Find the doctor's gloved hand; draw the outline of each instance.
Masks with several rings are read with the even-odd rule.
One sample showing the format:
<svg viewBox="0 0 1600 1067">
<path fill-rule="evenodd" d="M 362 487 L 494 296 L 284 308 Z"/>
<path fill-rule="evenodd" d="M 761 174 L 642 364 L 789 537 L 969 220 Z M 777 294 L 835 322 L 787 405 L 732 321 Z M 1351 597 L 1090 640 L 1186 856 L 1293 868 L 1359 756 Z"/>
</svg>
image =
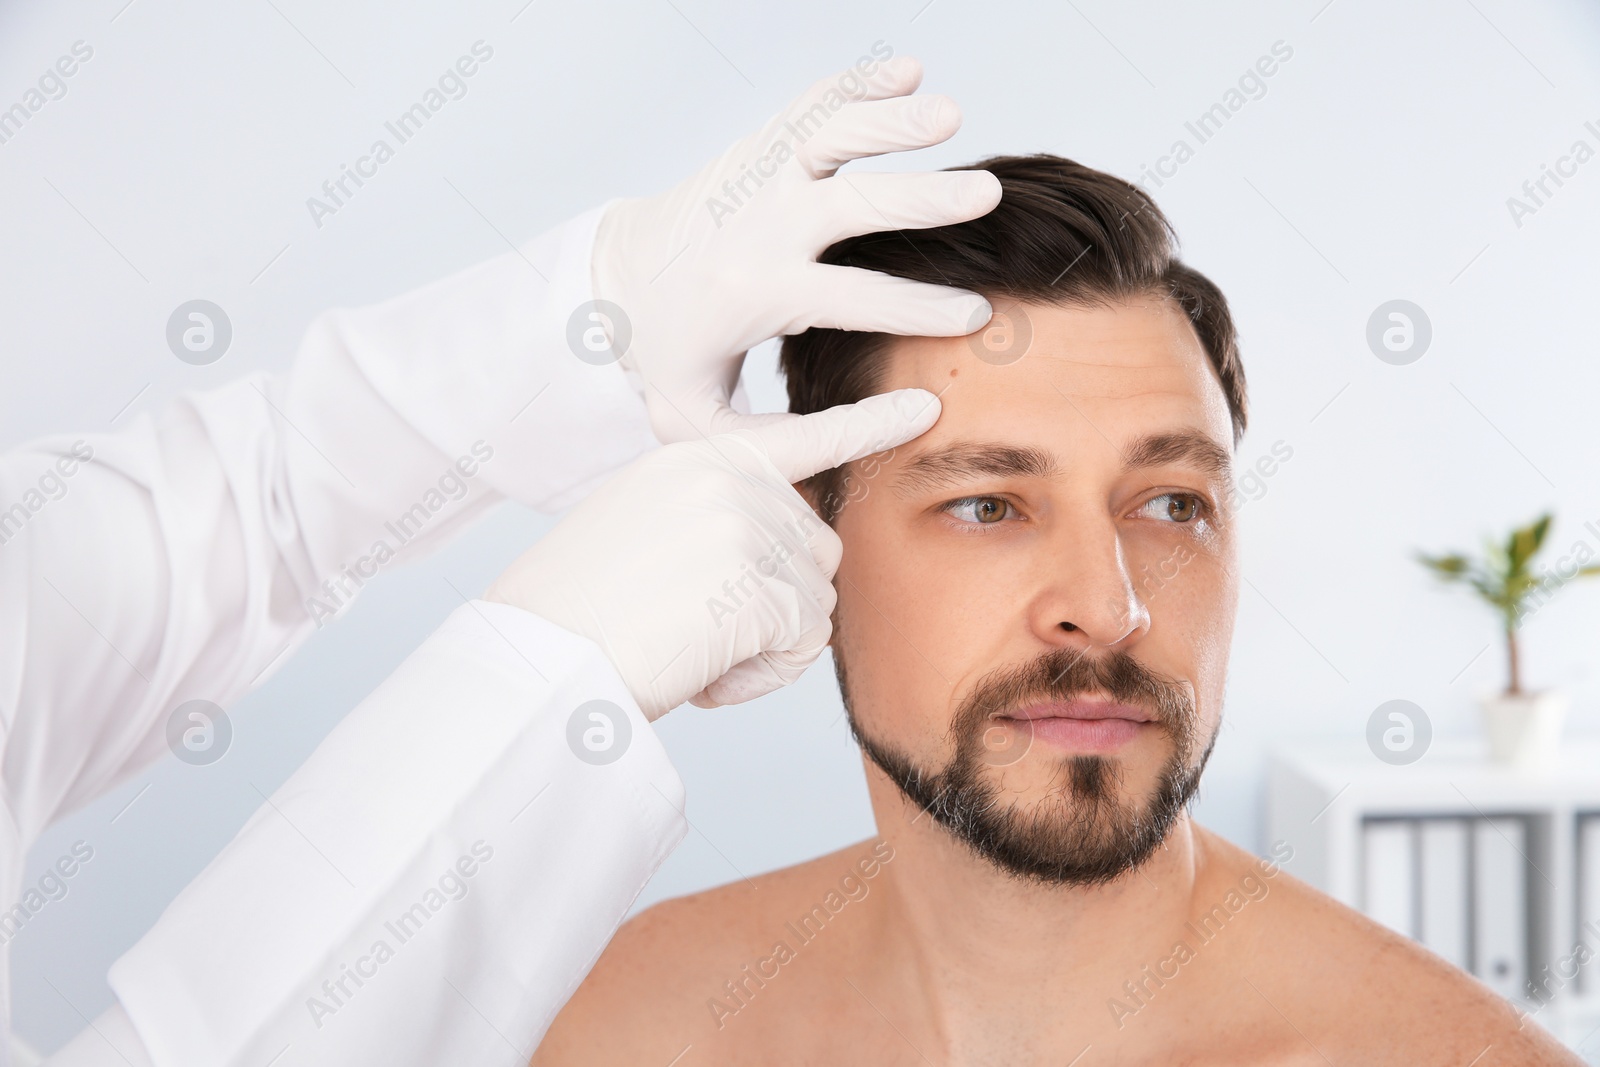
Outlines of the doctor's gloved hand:
<svg viewBox="0 0 1600 1067">
<path fill-rule="evenodd" d="M 605 651 L 647 718 L 653 720 L 689 699 L 700 708 L 742 702 L 791 684 L 819 656 L 829 641 L 841 542 L 790 483 L 915 438 L 936 422 L 941 407 L 934 393 L 905 388 L 824 411 L 662 447 L 621 470 L 575 508 L 494 582 L 484 599 L 520 607 L 595 642 Z"/>
<path fill-rule="evenodd" d="M 892 229 L 935 227 L 970 220 L 993 210 L 1000 200 L 1000 182 L 986 171 L 918 173 L 834 173 L 848 160 L 939 144 L 957 132 L 962 116 L 952 99 L 938 95 L 911 95 L 922 81 L 921 65 L 909 56 L 878 60 L 870 55 L 849 70 L 815 84 L 759 130 L 737 143 L 693 177 L 660 196 L 615 202 L 603 215 L 593 249 L 592 278 L 596 298 L 618 308 L 605 320 L 621 364 L 642 378 L 653 431 L 667 443 L 792 416 L 741 416 L 728 406 L 747 350 L 764 340 L 816 326 L 923 336 L 954 336 L 970 332 L 989 319 L 989 303 L 973 293 L 815 261 L 822 250 L 847 236 Z"/>
</svg>

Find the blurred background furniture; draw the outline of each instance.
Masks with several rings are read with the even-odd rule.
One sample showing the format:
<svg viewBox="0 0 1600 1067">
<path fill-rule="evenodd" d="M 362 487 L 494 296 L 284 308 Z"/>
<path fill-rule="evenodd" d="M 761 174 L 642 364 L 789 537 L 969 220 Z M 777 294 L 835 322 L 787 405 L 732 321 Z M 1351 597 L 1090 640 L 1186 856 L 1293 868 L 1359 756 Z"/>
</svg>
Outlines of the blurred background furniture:
<svg viewBox="0 0 1600 1067">
<path fill-rule="evenodd" d="M 1465 968 L 1526 1012 L 1593 1063 L 1600 1063 L 1600 751 L 1600 740 L 1569 740 L 1554 763 L 1536 772 L 1519 771 L 1492 763 L 1482 742 L 1440 740 L 1416 763 L 1396 767 L 1379 759 L 1361 742 L 1316 741 L 1281 747 L 1271 761 L 1268 779 L 1268 841 L 1285 842 L 1295 850 L 1284 869 Z"/>
</svg>

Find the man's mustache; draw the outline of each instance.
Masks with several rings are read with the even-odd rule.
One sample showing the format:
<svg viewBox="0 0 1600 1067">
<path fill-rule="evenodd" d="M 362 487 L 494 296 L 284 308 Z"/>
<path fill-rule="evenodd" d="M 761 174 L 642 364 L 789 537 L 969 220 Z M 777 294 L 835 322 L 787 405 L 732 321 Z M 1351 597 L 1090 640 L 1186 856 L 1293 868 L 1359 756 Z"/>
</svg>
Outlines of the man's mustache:
<svg viewBox="0 0 1600 1067">
<path fill-rule="evenodd" d="M 1080 650 L 1055 649 L 1025 664 L 997 668 L 981 678 L 963 702 L 952 723 L 952 731 L 959 741 L 981 733 L 989 719 L 1004 715 L 1007 711 L 1042 702 L 1065 702 L 1103 694 L 1118 703 L 1140 706 L 1150 711 L 1183 751 L 1191 749 L 1197 726 L 1192 687 L 1154 672 L 1125 650 L 1093 655 Z"/>
</svg>

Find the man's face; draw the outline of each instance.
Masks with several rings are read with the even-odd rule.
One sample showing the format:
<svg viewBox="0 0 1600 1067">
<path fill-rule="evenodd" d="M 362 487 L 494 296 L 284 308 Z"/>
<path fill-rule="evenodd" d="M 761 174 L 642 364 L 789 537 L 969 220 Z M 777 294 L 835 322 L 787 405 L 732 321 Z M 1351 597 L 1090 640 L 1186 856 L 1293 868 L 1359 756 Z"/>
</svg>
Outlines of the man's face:
<svg viewBox="0 0 1600 1067">
<path fill-rule="evenodd" d="M 942 415 L 930 432 L 883 457 L 850 465 L 835 528 L 844 543 L 833 644 L 847 707 L 865 751 L 910 797 L 981 854 L 1012 872 L 1056 883 L 1106 882 L 1140 863 L 1156 848 L 1192 793 L 1218 725 L 1237 594 L 1229 497 L 1232 430 L 1225 396 L 1184 313 L 1168 300 L 1151 297 L 1100 308 L 996 304 L 1031 321 L 1033 337 L 1024 357 L 1004 365 L 979 357 L 968 337 L 898 339 L 887 354 L 881 389 L 921 387 L 941 395 Z"/>
</svg>

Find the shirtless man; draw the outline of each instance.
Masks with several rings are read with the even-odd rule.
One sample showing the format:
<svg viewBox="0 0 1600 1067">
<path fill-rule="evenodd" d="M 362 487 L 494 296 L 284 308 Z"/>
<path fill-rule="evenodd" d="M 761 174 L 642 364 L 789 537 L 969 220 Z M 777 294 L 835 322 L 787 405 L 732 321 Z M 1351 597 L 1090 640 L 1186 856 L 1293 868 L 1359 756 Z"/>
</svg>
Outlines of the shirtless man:
<svg viewBox="0 0 1600 1067">
<path fill-rule="evenodd" d="M 1062 159 L 1034 157 L 980 163 L 1002 177 L 1003 203 L 988 216 L 950 228 L 855 238 L 830 249 L 829 260 L 985 292 L 997 319 L 977 338 L 895 339 L 816 329 L 787 341 L 783 357 L 793 411 L 810 411 L 908 385 L 940 393 L 943 414 L 924 437 L 799 486 L 844 544 L 832 646 L 850 723 L 863 750 L 879 838 L 788 869 L 655 906 L 624 926 L 557 1020 L 533 1060 L 535 1065 L 854 1064 L 1171 1064 L 1500 1065 L 1580 1063 L 1534 1023 L 1468 975 L 1278 870 L 1292 848 L 1259 860 L 1194 824 L 1186 811 L 1218 730 L 1238 590 L 1231 457 L 1246 424 L 1245 383 L 1226 302 L 1211 283 L 1174 260 L 1166 220 L 1137 188 Z"/>
</svg>

